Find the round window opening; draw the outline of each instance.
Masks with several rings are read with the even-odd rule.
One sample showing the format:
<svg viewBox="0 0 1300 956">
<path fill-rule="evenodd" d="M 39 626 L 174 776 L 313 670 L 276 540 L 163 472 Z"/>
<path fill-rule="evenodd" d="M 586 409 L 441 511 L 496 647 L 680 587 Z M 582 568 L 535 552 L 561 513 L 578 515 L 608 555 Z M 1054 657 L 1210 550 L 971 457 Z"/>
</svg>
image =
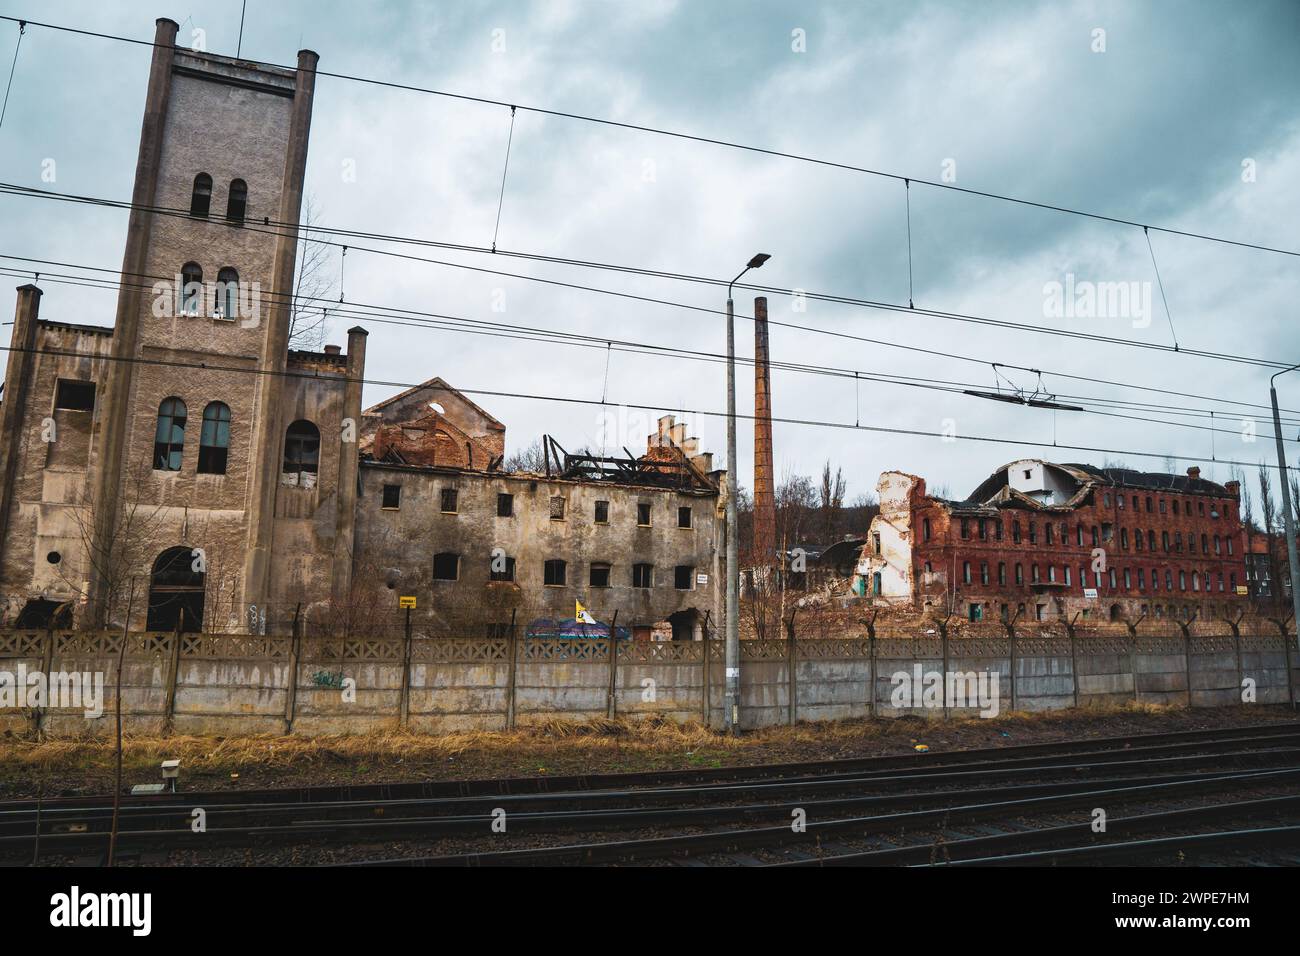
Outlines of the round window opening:
<svg viewBox="0 0 1300 956">
<path fill-rule="evenodd" d="M 60 564 L 62 558 L 60 552 L 56 551 L 52 551 L 47 554 L 47 562 L 54 565 Z"/>
</svg>

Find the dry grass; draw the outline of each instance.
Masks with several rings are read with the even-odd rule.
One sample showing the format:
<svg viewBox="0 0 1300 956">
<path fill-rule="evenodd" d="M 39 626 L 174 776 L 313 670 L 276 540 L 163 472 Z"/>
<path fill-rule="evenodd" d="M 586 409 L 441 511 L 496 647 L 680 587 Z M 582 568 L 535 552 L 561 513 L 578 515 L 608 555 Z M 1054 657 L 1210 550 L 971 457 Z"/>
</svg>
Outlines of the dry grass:
<svg viewBox="0 0 1300 956">
<path fill-rule="evenodd" d="M 469 731 L 436 736 L 397 732 L 328 736 L 128 736 L 124 742 L 124 777 L 127 783 L 157 780 L 160 761 L 179 757 L 187 786 L 202 789 L 625 771 L 716 766 L 906 752 L 919 742 L 944 750 L 1215 726 L 1295 718 L 1289 707 L 1202 711 L 1128 704 L 1109 708 L 1006 714 L 993 719 L 959 718 L 943 721 L 915 717 L 806 722 L 728 737 L 694 722 L 679 724 L 666 719 L 572 721 L 552 718 L 511 732 Z M 0 738 L 0 789 L 14 795 L 111 789 L 115 751 L 110 740 L 99 738 L 33 740 Z"/>
</svg>

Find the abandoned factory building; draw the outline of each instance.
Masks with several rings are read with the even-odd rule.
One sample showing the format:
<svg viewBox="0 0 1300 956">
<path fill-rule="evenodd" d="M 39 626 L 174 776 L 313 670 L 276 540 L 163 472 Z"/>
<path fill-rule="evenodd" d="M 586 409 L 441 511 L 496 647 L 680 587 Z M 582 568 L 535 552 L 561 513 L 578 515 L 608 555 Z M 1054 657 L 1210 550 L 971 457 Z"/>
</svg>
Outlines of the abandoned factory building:
<svg viewBox="0 0 1300 956">
<path fill-rule="evenodd" d="M 73 615 L 99 626 L 269 633 L 302 627 L 362 634 L 378 615 L 395 616 L 401 597 L 415 598 L 414 619 L 426 634 L 453 634 L 469 628 L 565 628 L 583 604 L 594 618 L 637 637 L 697 638 L 720 622 L 721 477 L 683 425 L 665 415 L 640 456 L 569 455 L 547 438 L 546 467 L 537 473 L 503 472 L 506 426 L 439 377 L 365 409 L 362 404 L 367 332 L 351 328 L 346 345 L 317 352 L 289 348 L 289 326 L 317 56 L 302 50 L 295 71 L 177 48 L 175 22 L 157 21 L 116 315 L 109 326 L 42 319 L 42 290 L 20 286 L 0 410 L 0 585 L 5 623 L 38 627 Z"/>
<path fill-rule="evenodd" d="M 858 569 L 866 593 L 877 601 L 978 620 L 1048 620 L 1096 618 L 1134 621 L 1141 617 L 1209 618 L 1234 613 L 1246 599 L 1246 561 L 1237 482 L 1221 485 L 1201 478 L 1197 466 L 1178 476 L 1030 459 L 1012 462 L 993 473 L 963 502 L 929 496 L 924 479 L 899 472 L 884 472 L 878 483 L 880 512 L 871 525 Z"/>
</svg>

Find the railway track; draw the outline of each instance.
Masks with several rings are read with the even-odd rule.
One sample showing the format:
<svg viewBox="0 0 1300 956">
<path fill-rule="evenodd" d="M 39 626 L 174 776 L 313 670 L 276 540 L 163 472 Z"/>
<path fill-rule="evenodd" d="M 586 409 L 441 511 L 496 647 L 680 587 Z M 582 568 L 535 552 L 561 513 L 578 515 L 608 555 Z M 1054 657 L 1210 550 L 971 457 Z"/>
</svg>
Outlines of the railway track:
<svg viewBox="0 0 1300 956">
<path fill-rule="evenodd" d="M 387 865 L 473 866 L 554 864 L 687 863 L 822 865 L 959 865 L 1005 859 L 1024 865 L 1124 858 L 1119 837 L 1134 836 L 1132 853 L 1169 851 L 1159 840 L 1174 826 L 1194 834 L 1225 833 L 1223 823 L 1263 821 L 1279 832 L 1272 847 L 1290 846 L 1287 826 L 1300 824 L 1300 723 L 957 752 L 690 771 L 537 779 L 164 795 L 122 800 L 117 843 L 123 852 L 147 852 L 156 863 L 169 851 L 203 852 L 234 846 L 259 848 L 271 854 L 280 846 L 315 844 L 321 861 Z M 0 860 L 10 864 L 35 858 L 80 859 L 103 851 L 111 821 L 110 800 L 100 797 L 0 803 Z M 1105 834 L 1093 834 L 1086 814 L 1099 805 L 1115 818 Z M 537 841 L 540 836 L 577 832 L 611 838 L 574 843 Z M 1195 844 L 1221 853 L 1231 836 Z M 795 809 L 808 821 L 801 831 L 789 823 Z M 205 827 L 195 833 L 195 809 L 203 810 Z M 494 834 L 492 822 L 504 820 L 506 833 Z"/>
</svg>

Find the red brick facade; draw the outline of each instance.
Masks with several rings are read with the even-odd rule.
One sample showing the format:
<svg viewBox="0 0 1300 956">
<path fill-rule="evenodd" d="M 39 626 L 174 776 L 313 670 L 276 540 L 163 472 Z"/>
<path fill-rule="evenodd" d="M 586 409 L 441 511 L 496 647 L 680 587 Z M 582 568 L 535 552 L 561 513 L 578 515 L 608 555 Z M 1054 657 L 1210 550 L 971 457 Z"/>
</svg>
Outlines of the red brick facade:
<svg viewBox="0 0 1300 956">
<path fill-rule="evenodd" d="M 1160 476 L 1115 469 L 1100 470 L 1081 466 L 1047 466 L 1060 471 L 1059 503 L 1045 504 L 1009 486 L 986 482 L 969 501 L 955 502 L 929 497 L 919 482 L 911 497 L 911 559 L 914 603 L 976 620 L 1017 616 L 1022 620 L 1096 617 L 1135 620 L 1143 614 L 1154 617 L 1217 617 L 1240 608 L 1247 598 L 1236 590 L 1246 585 L 1246 550 L 1236 482 L 1222 486 L 1200 479 L 1198 468 L 1189 469 L 1187 476 Z M 1066 481 L 1071 474 L 1079 481 L 1073 489 Z"/>
</svg>

